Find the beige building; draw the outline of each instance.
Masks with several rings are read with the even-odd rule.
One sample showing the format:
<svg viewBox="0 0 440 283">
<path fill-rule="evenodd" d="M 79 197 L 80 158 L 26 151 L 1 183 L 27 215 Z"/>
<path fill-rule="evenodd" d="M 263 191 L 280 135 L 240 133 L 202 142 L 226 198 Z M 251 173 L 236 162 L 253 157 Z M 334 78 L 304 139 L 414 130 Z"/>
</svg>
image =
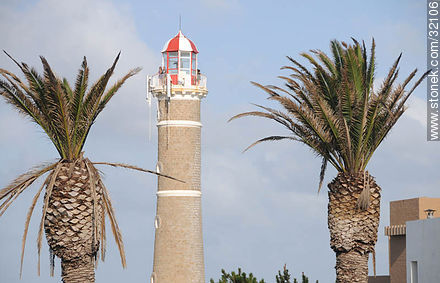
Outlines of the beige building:
<svg viewBox="0 0 440 283">
<path fill-rule="evenodd" d="M 427 218 L 427 214 L 426 210 L 430 209 L 435 210 L 433 216 L 434 217 L 440 217 L 440 198 L 433 198 L 422 197 L 418 198 L 394 201 L 390 202 L 390 226 L 385 227 L 385 235 L 388 236 L 389 242 L 389 276 L 378 276 L 375 278 L 371 276 L 369 278 L 369 283 L 407 283 L 407 269 L 406 249 L 407 245 L 406 232 L 406 222 L 416 220 L 425 219 Z"/>
<path fill-rule="evenodd" d="M 158 178 L 157 204 L 157 210 L 155 222 L 155 238 L 153 272 L 151 276 L 151 283 L 205 283 L 201 207 L 201 134 L 200 109 L 201 99 L 207 95 L 206 79 L 197 68 L 198 51 L 195 45 L 180 32 L 166 43 L 162 51 L 162 64 L 157 74 L 148 78 L 148 86 L 149 100 L 153 95 L 158 101 L 157 117 L 158 137 L 158 159 L 157 168 L 160 173 L 168 175 L 184 182 L 180 182 L 162 177 Z"/>
</svg>

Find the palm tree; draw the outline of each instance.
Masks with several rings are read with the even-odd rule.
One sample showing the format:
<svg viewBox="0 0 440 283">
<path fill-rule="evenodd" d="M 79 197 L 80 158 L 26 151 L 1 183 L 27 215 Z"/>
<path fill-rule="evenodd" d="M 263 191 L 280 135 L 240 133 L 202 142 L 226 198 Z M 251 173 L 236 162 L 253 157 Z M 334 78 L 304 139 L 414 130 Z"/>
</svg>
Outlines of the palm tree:
<svg viewBox="0 0 440 283">
<path fill-rule="evenodd" d="M 44 57 L 40 57 L 44 71 L 43 76 L 25 63 L 20 64 L 5 52 L 23 72 L 26 83 L 14 74 L 1 68 L 0 73 L 4 79 L 0 80 L 0 95 L 16 109 L 41 127 L 57 149 L 60 159 L 55 162 L 38 166 L 18 177 L 9 185 L 0 191 L 0 217 L 14 200 L 38 178 L 47 173 L 47 177 L 35 195 L 27 215 L 22 243 L 20 276 L 22 269 L 24 250 L 30 219 L 39 196 L 45 187 L 43 211 L 38 234 L 38 254 L 40 255 L 43 230 L 44 228 L 51 255 L 51 272 L 53 276 L 53 260 L 55 255 L 61 259 L 63 282 L 94 282 L 94 269 L 100 245 L 101 245 L 101 257 L 104 261 L 106 240 L 105 233 L 105 215 L 109 217 L 112 231 L 119 249 L 122 265 L 126 265 L 123 242 L 109 196 L 109 192 L 104 185 L 95 164 L 103 164 L 133 169 L 158 174 L 154 172 L 126 164 L 101 162 L 94 163 L 84 156 L 82 150 L 91 127 L 99 114 L 127 79 L 139 72 L 141 68 L 136 68 L 130 71 L 106 91 L 106 87 L 118 61 L 119 53 L 109 69 L 87 90 L 89 70 L 85 56 L 76 79 L 74 90 L 65 79 L 61 80 L 54 73 Z"/>
<path fill-rule="evenodd" d="M 328 162 L 337 169 L 338 174 L 328 186 L 328 225 L 330 232 L 330 246 L 336 254 L 336 268 L 337 282 L 367 282 L 369 253 L 374 252 L 380 215 L 380 197 L 381 189 L 365 168 L 375 151 L 407 108 L 404 103 L 429 72 L 423 74 L 410 90 L 406 92 L 406 87 L 416 74 L 416 69 L 400 84 L 395 83 L 399 73 L 398 66 L 401 55 L 396 60 L 382 84 L 376 91 L 373 87 L 375 72 L 375 44 L 373 40 L 369 59 L 365 45 L 353 39 L 353 44 L 341 43 L 335 40 L 331 41 L 331 57 L 318 50 L 300 54 L 312 65 L 309 69 L 292 58 L 288 57 L 293 65 L 282 67 L 292 72 L 290 76 L 281 76 L 285 83 L 285 88 L 273 86 L 263 86 L 257 83 L 252 83 L 262 89 L 269 95 L 269 99 L 281 104 L 283 111 L 256 104 L 259 110 L 235 115 L 232 119 L 247 116 L 257 116 L 272 120 L 284 126 L 290 131 L 290 135 L 276 135 L 263 138 L 250 145 L 247 149 L 261 142 L 282 140 L 286 139 L 300 142 L 306 145 L 318 156 L 322 158 L 319 187 L 320 190 Z"/>
</svg>

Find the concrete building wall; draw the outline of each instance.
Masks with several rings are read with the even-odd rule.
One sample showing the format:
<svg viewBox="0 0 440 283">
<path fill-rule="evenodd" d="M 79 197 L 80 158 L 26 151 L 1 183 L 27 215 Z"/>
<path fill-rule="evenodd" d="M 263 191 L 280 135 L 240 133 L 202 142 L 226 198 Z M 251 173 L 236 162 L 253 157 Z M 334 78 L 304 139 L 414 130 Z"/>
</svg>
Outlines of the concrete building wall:
<svg viewBox="0 0 440 283">
<path fill-rule="evenodd" d="M 406 249 L 407 250 L 406 257 L 406 262 L 407 270 L 406 275 L 408 283 L 427 283 L 440 282 L 440 247 L 439 243 L 440 235 L 440 218 L 435 218 L 431 219 L 427 219 L 407 222 Z M 418 281 L 411 281 L 411 272 L 415 265 L 417 265 L 417 277 Z"/>
<path fill-rule="evenodd" d="M 381 275 L 383 276 L 379 276 L 373 277 L 375 276 L 369 276 L 368 281 L 368 283 L 390 283 L 390 276 L 388 275 Z"/>
<path fill-rule="evenodd" d="M 205 281 L 204 274 L 204 261 L 202 227 L 200 185 L 201 142 L 200 99 L 174 99 L 170 100 L 159 100 L 158 131 L 158 167 L 161 173 L 174 177 L 185 182 L 179 182 L 160 176 L 158 180 L 158 193 L 157 206 L 153 272 L 152 277 L 154 283 L 201 283 Z"/>
<path fill-rule="evenodd" d="M 406 225 L 407 221 L 412 221 L 422 219 L 426 219 L 427 216 L 424 210 L 429 209 L 435 209 L 434 217 L 440 216 L 440 198 L 433 198 L 421 197 L 417 198 L 394 201 L 390 202 L 390 227 L 402 226 Z M 389 239 L 389 248 L 390 280 L 391 283 L 406 283 L 407 276 L 406 245 L 407 241 L 406 239 L 405 230 L 403 230 L 402 234 L 392 234 Z"/>
<path fill-rule="evenodd" d="M 401 235 L 392 235 L 389 239 L 389 261 L 390 283 L 406 283 L 406 238 L 405 233 Z M 413 199 L 399 200 L 390 202 L 390 226 L 405 225 L 406 221 L 419 219 L 419 201 L 418 197 Z"/>
<path fill-rule="evenodd" d="M 395 201 L 390 201 L 390 225 L 402 225 L 406 223 L 406 221 L 415 220 L 419 219 L 419 200 L 417 197 L 412 199 L 401 200 Z"/>
<path fill-rule="evenodd" d="M 392 236 L 389 242 L 390 256 L 390 283 L 404 283 L 406 279 L 406 239 L 404 235 L 402 236 Z"/>
<path fill-rule="evenodd" d="M 422 197 L 418 198 L 394 201 L 390 202 L 390 225 L 402 225 L 409 221 L 422 219 L 426 219 L 426 214 L 424 210 L 428 209 L 432 209 L 436 210 L 433 217 L 440 217 L 440 198 L 435 198 Z"/>
<path fill-rule="evenodd" d="M 425 210 L 428 209 L 432 209 L 436 210 L 433 215 L 434 218 L 439 217 L 440 217 L 440 198 L 432 198 L 423 197 L 419 198 L 419 215 L 418 219 L 426 219 L 427 217 Z"/>
</svg>

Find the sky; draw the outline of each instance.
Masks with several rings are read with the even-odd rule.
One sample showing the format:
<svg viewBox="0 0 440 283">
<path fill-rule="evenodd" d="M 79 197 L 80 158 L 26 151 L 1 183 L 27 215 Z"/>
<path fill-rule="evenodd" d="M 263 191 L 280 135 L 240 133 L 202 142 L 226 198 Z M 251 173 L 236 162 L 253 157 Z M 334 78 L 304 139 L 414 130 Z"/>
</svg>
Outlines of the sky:
<svg viewBox="0 0 440 283">
<path fill-rule="evenodd" d="M 325 189 L 318 194 L 317 190 L 320 162 L 309 149 L 297 143 L 283 142 L 262 144 L 243 154 L 242 150 L 258 138 L 273 134 L 286 134 L 285 130 L 271 122 L 252 118 L 226 122 L 235 114 L 254 109 L 251 103 L 270 105 L 264 93 L 251 85 L 250 81 L 279 85 L 282 81 L 276 77 L 287 73 L 279 68 L 288 64 L 287 55 L 303 61 L 298 54 L 311 49 L 319 49 L 328 52 L 330 40 L 350 41 L 351 37 L 365 41 L 369 47 L 373 36 L 376 42 L 377 70 L 375 85 L 379 86 L 396 57 L 403 52 L 400 68 L 401 81 L 415 68 L 426 70 L 425 2 L 404 0 L 380 1 L 251 1 L 231 0 L 165 1 L 43 0 L 2 0 L 0 4 L 0 47 L 19 60 L 41 69 L 38 55 L 44 55 L 57 74 L 73 82 L 83 56 L 87 56 L 90 69 L 90 82 L 95 81 L 111 64 L 118 52 L 122 52 L 113 80 L 122 76 L 134 67 L 141 66 L 143 72 L 128 80 L 93 126 L 85 146 L 85 155 L 93 161 L 119 161 L 154 170 L 157 160 L 156 107 L 148 108 L 145 98 L 145 76 L 157 72 L 164 43 L 178 32 L 180 14 L 182 32 L 195 43 L 199 51 L 199 68 L 208 78 L 209 93 L 202 103 L 202 205 L 206 279 L 219 278 L 222 268 L 235 271 L 238 267 L 270 282 L 275 282 L 275 276 L 285 263 L 295 278 L 303 272 L 313 280 L 325 283 L 335 281 L 335 257 L 329 245 L 329 233 L 327 227 L 327 193 Z M 382 188 L 381 218 L 376 249 L 377 274 L 388 274 L 388 254 L 384 226 L 389 225 L 389 201 L 425 196 L 440 197 L 440 178 L 438 173 L 439 143 L 426 141 L 426 83 L 416 90 L 409 103 L 410 107 L 374 155 L 367 168 Z M 122 169 L 102 167 L 106 185 L 110 191 L 125 244 L 128 268 L 122 269 L 117 249 L 109 234 L 106 261 L 100 264 L 96 272 L 97 282 L 148 282 L 152 271 L 153 257 L 156 177 Z M 38 202 L 29 230 L 24 262 L 23 280 L 19 281 L 19 268 L 21 239 L 27 210 L 38 187 L 39 182 L 22 194 L 0 219 L 0 282 L 60 282 L 60 263 L 56 260 L 55 277 L 49 278 L 49 254 L 46 242 L 42 252 L 41 277 L 37 276 L 36 231 L 41 217 L 42 198 Z M 4 187 L 17 176 L 35 165 L 56 159 L 58 153 L 42 131 L 0 99 L 0 188 Z M 0 53 L 0 67 L 19 74 L 18 68 L 4 55 Z M 336 171 L 329 167 L 324 183 L 330 182 L 336 175 Z"/>
</svg>

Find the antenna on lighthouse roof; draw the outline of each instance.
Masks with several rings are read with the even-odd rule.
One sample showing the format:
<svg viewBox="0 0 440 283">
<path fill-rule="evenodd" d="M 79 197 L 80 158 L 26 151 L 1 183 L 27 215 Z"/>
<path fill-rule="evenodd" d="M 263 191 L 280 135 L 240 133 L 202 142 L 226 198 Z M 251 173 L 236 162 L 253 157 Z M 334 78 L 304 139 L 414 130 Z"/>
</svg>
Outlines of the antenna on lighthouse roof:
<svg viewBox="0 0 440 283">
<path fill-rule="evenodd" d="M 181 14 L 179 14 L 179 31 L 181 31 Z"/>
</svg>

